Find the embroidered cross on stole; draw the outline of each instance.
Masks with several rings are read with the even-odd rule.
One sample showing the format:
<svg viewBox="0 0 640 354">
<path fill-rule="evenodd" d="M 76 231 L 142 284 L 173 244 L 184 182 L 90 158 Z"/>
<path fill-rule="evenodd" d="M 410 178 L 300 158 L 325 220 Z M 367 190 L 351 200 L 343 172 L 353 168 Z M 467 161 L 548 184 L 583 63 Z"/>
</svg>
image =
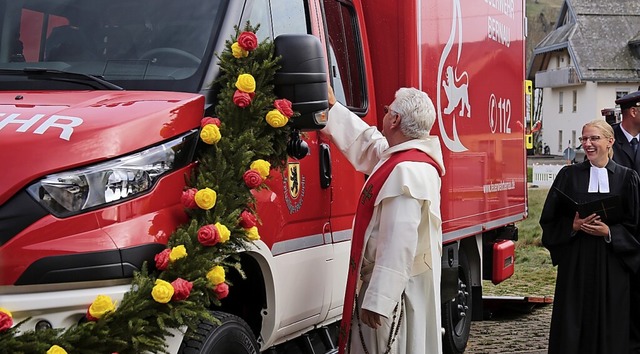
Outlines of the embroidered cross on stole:
<svg viewBox="0 0 640 354">
<path fill-rule="evenodd" d="M 338 348 L 340 354 L 346 353 L 350 330 L 352 316 L 353 314 L 356 289 L 364 246 L 365 232 L 373 214 L 374 204 L 382 186 L 395 166 L 399 163 L 406 161 L 423 162 L 428 163 L 435 167 L 439 174 L 441 173 L 441 168 L 431 157 L 424 152 L 415 149 L 396 152 L 368 178 L 361 193 L 356 211 L 352 239 L 347 282 L 343 309 Z"/>
</svg>

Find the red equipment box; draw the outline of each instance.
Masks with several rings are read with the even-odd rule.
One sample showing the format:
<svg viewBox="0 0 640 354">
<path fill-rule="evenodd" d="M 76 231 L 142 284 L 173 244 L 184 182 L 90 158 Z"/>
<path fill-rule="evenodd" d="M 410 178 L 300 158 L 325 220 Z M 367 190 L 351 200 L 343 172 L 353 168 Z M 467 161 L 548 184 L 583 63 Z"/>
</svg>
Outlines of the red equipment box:
<svg viewBox="0 0 640 354">
<path fill-rule="evenodd" d="M 515 247 L 515 243 L 511 240 L 502 240 L 496 242 L 493 246 L 493 256 L 492 283 L 497 284 L 512 276 L 514 272 L 514 263 L 515 257 L 514 253 Z"/>
</svg>

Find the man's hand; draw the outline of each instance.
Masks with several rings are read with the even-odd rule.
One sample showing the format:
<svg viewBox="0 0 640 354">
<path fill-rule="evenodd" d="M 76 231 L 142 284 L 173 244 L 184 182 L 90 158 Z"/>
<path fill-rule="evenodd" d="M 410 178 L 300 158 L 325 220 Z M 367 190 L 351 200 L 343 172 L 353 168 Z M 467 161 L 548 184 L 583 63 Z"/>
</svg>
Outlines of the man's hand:
<svg viewBox="0 0 640 354">
<path fill-rule="evenodd" d="M 334 92 L 330 84 L 327 85 L 328 89 L 328 98 L 329 108 L 333 107 L 333 106 L 336 102 L 336 100 Z"/>
<path fill-rule="evenodd" d="M 368 326 L 374 329 L 376 329 L 381 326 L 381 315 L 377 313 L 364 309 L 362 309 L 361 312 L 360 318 L 363 323 Z"/>
</svg>

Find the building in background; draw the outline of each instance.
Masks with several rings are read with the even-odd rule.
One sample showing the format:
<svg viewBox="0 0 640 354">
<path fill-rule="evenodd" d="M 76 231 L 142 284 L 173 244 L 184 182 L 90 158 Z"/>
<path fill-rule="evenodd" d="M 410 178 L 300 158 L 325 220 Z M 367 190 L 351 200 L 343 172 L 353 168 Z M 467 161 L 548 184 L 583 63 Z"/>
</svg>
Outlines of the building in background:
<svg viewBox="0 0 640 354">
<path fill-rule="evenodd" d="M 527 79 L 533 80 L 538 98 L 542 100 L 540 105 L 534 105 L 542 111 L 536 114 L 542 122 L 542 143 L 549 146 L 551 154 L 560 155 L 567 147 L 575 148 L 579 146 L 578 138 L 583 124 L 596 118 L 611 120 L 610 109 L 619 117 L 619 112 L 614 103 L 615 99 L 639 89 L 640 81 L 640 3 L 636 0 L 564 0 L 555 29 L 550 33 L 535 47 L 527 72 Z M 604 117 L 605 112 L 609 113 L 609 117 Z"/>
</svg>

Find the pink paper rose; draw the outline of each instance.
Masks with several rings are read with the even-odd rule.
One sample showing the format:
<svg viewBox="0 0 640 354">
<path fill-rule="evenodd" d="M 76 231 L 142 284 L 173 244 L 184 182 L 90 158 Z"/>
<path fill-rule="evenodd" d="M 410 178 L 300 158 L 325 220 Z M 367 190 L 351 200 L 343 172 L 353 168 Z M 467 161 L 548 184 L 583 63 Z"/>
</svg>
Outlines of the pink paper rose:
<svg viewBox="0 0 640 354">
<path fill-rule="evenodd" d="M 218 299 L 222 299 L 228 296 L 229 292 L 229 287 L 227 283 L 223 282 L 219 284 L 214 288 L 214 293 L 215 293 Z"/>
<path fill-rule="evenodd" d="M 195 201 L 195 194 L 199 191 L 195 188 L 191 188 L 184 191 L 183 192 L 181 198 L 181 202 L 184 207 L 190 209 L 194 209 L 198 207 Z"/>
<path fill-rule="evenodd" d="M 165 270 L 168 266 L 169 265 L 171 249 L 164 249 L 163 251 L 155 255 L 154 259 L 156 264 L 156 268 L 161 271 Z"/>
<path fill-rule="evenodd" d="M 181 278 L 178 278 L 171 283 L 171 284 L 174 289 L 174 293 L 172 297 L 172 301 L 179 301 L 187 299 L 189 296 L 193 286 L 193 283 Z"/>
<path fill-rule="evenodd" d="M 0 311 L 0 332 L 3 332 L 7 330 L 12 327 L 13 323 L 13 321 L 12 317 L 8 314 L 2 311 Z"/>
<path fill-rule="evenodd" d="M 240 218 L 241 216 L 240 224 L 243 228 L 248 229 L 257 226 L 257 218 L 250 212 L 246 210 L 242 212 Z"/>
<path fill-rule="evenodd" d="M 244 108 L 250 105 L 252 100 L 252 96 L 248 93 L 240 91 L 241 90 L 236 90 L 234 94 L 232 99 L 234 104 L 239 107 Z"/>
<path fill-rule="evenodd" d="M 252 170 L 247 170 L 243 175 L 243 179 L 246 185 L 251 189 L 253 189 L 261 185 L 263 181 L 262 177 L 258 171 L 251 169 Z"/>
<path fill-rule="evenodd" d="M 258 45 L 258 40 L 256 35 L 252 32 L 245 31 L 240 34 L 237 40 L 237 41 L 241 48 L 248 51 L 252 51 L 256 49 Z"/>
<path fill-rule="evenodd" d="M 214 246 L 220 241 L 220 237 L 218 229 L 213 224 L 209 224 L 203 226 L 199 229 L 197 234 L 198 240 L 203 246 Z"/>
<path fill-rule="evenodd" d="M 288 118 L 292 117 L 294 113 L 292 109 L 292 104 L 289 100 L 285 99 L 279 99 L 274 101 L 274 107 L 281 113 Z"/>
<path fill-rule="evenodd" d="M 219 118 L 207 117 L 206 117 L 201 120 L 201 127 L 203 127 L 208 124 L 213 124 L 219 127 L 221 126 L 221 122 Z"/>
</svg>

